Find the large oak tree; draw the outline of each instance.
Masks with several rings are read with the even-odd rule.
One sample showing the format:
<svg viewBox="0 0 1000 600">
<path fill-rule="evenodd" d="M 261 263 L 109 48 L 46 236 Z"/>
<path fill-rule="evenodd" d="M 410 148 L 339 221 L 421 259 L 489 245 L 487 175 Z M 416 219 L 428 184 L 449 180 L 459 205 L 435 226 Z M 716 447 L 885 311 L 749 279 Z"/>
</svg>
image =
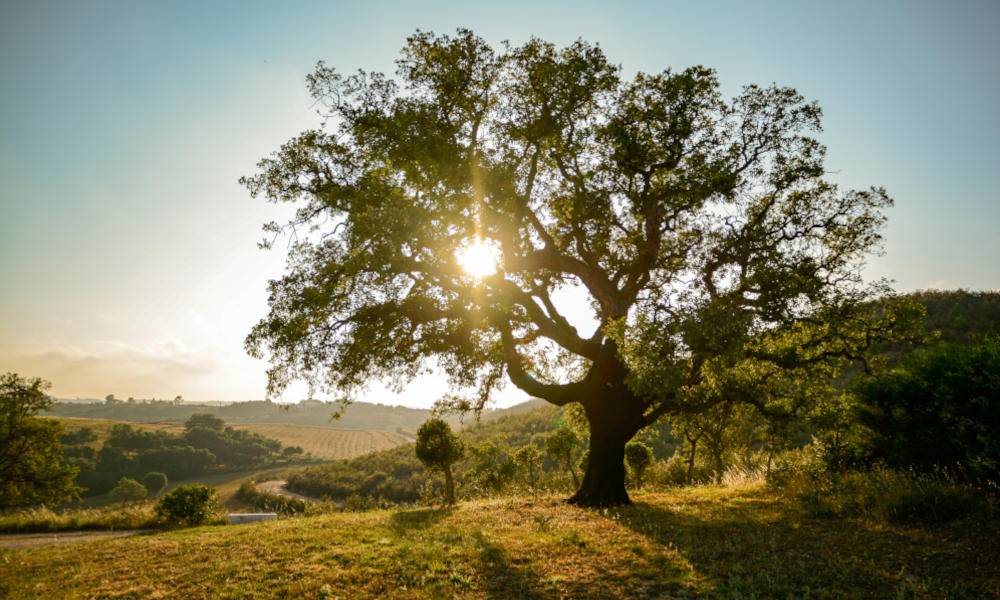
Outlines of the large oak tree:
<svg viewBox="0 0 1000 600">
<path fill-rule="evenodd" d="M 435 363 L 451 380 L 456 404 L 479 408 L 504 381 L 559 406 L 580 402 L 590 423 L 590 458 L 583 482 L 571 502 L 590 506 L 626 503 L 624 446 L 638 431 L 669 413 L 704 411 L 725 402 L 744 402 L 775 418 L 789 417 L 819 395 L 839 359 L 856 358 L 897 319 L 892 314 L 872 315 L 868 300 L 887 291 L 883 285 L 865 286 L 858 273 L 866 255 L 879 247 L 884 208 L 892 203 L 882 188 L 844 192 L 824 179 L 824 148 L 808 134 L 820 130 L 820 108 L 789 88 L 748 85 L 733 100 L 723 100 L 714 71 L 703 67 L 625 77 L 598 47 L 581 41 L 561 49 L 537 39 L 495 50 L 467 30 L 451 37 L 418 32 L 404 46 L 395 78 L 363 71 L 345 78 L 321 62 L 307 83 L 324 116 L 324 126 L 293 138 L 243 181 L 253 195 L 298 206 L 292 220 L 265 226 L 270 233 L 293 232 L 287 274 L 270 285 L 270 312 L 247 337 L 248 351 L 271 361 L 269 391 L 276 394 L 296 378 L 349 397 L 373 379 L 390 378 L 401 384 Z M 595 325 L 571 321 L 566 303 L 582 299 Z"/>
</svg>

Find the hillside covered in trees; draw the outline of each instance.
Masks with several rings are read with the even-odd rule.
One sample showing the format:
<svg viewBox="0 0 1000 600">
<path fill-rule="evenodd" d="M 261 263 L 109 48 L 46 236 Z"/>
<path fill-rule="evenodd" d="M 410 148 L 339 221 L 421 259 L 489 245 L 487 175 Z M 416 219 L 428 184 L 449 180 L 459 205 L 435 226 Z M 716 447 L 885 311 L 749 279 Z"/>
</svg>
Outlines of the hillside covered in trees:
<svg viewBox="0 0 1000 600">
<path fill-rule="evenodd" d="M 161 473 L 171 480 L 185 479 L 223 470 L 252 468 L 274 463 L 278 459 L 291 459 L 303 455 L 302 447 L 284 446 L 280 441 L 256 433 L 235 429 L 211 414 L 194 414 L 186 421 L 183 433 L 175 434 L 164 431 L 143 429 L 124 424 L 113 425 L 106 439 L 98 446 L 96 433 L 90 428 L 78 429 L 63 435 L 61 442 L 67 462 L 78 469 L 74 483 L 81 488 L 84 495 L 96 495 L 108 491 L 122 478 L 142 479 L 150 473 Z"/>
</svg>

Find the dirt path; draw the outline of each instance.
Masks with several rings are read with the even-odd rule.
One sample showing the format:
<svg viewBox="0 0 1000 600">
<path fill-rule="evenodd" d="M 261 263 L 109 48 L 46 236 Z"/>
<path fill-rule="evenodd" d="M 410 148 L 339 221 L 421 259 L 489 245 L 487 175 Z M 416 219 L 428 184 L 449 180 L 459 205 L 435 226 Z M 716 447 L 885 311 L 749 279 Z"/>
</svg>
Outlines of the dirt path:
<svg viewBox="0 0 1000 600">
<path fill-rule="evenodd" d="M 316 503 L 321 501 L 320 499 L 295 493 L 284 488 L 287 482 L 286 480 L 270 480 L 257 483 L 255 487 L 257 491 L 275 494 L 285 496 L 302 500 L 309 503 Z"/>
<path fill-rule="evenodd" d="M 123 537 L 155 531 L 156 530 L 141 530 L 95 531 L 78 531 L 20 534 L 0 534 L 0 549 L 17 550 L 36 548 L 50 545 L 75 543 L 92 541 L 102 539 Z"/>
</svg>

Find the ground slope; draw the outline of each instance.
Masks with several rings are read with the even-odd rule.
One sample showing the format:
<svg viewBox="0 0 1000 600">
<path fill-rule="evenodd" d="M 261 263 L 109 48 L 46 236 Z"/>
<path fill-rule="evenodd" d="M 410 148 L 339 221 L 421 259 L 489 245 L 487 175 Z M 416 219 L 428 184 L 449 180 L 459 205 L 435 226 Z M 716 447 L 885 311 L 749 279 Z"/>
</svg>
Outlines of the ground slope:
<svg viewBox="0 0 1000 600">
<path fill-rule="evenodd" d="M 501 598 L 786 597 L 841 598 L 931 597 L 972 598 L 1000 597 L 1000 528 L 995 520 L 968 520 L 921 528 L 874 527 L 862 522 L 806 518 L 761 488 L 701 488 L 669 494 L 639 495 L 636 505 L 613 511 L 591 511 L 568 506 L 554 498 L 469 502 L 452 509 L 415 509 L 337 514 L 245 526 L 215 526 L 64 546 L 0 552 L 0 596 L 14 598 L 205 598 Z"/>
</svg>

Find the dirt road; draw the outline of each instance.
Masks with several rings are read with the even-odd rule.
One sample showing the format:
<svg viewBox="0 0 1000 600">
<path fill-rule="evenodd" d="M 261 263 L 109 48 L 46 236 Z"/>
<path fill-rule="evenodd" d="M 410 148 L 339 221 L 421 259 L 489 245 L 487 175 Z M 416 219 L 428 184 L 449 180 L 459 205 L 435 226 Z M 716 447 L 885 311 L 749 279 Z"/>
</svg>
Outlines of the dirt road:
<svg viewBox="0 0 1000 600">
<path fill-rule="evenodd" d="M 0 534 L 0 548 L 12 550 L 28 549 L 57 544 L 63 544 L 85 542 L 103 539 L 129 536 L 156 530 L 120 530 L 118 531 L 80 531 L 20 534 Z"/>
<path fill-rule="evenodd" d="M 295 493 L 284 488 L 288 481 L 283 480 L 271 480 L 257 483 L 255 487 L 257 491 L 275 494 L 285 496 L 302 500 L 309 503 L 321 502 L 319 499 Z"/>
</svg>

